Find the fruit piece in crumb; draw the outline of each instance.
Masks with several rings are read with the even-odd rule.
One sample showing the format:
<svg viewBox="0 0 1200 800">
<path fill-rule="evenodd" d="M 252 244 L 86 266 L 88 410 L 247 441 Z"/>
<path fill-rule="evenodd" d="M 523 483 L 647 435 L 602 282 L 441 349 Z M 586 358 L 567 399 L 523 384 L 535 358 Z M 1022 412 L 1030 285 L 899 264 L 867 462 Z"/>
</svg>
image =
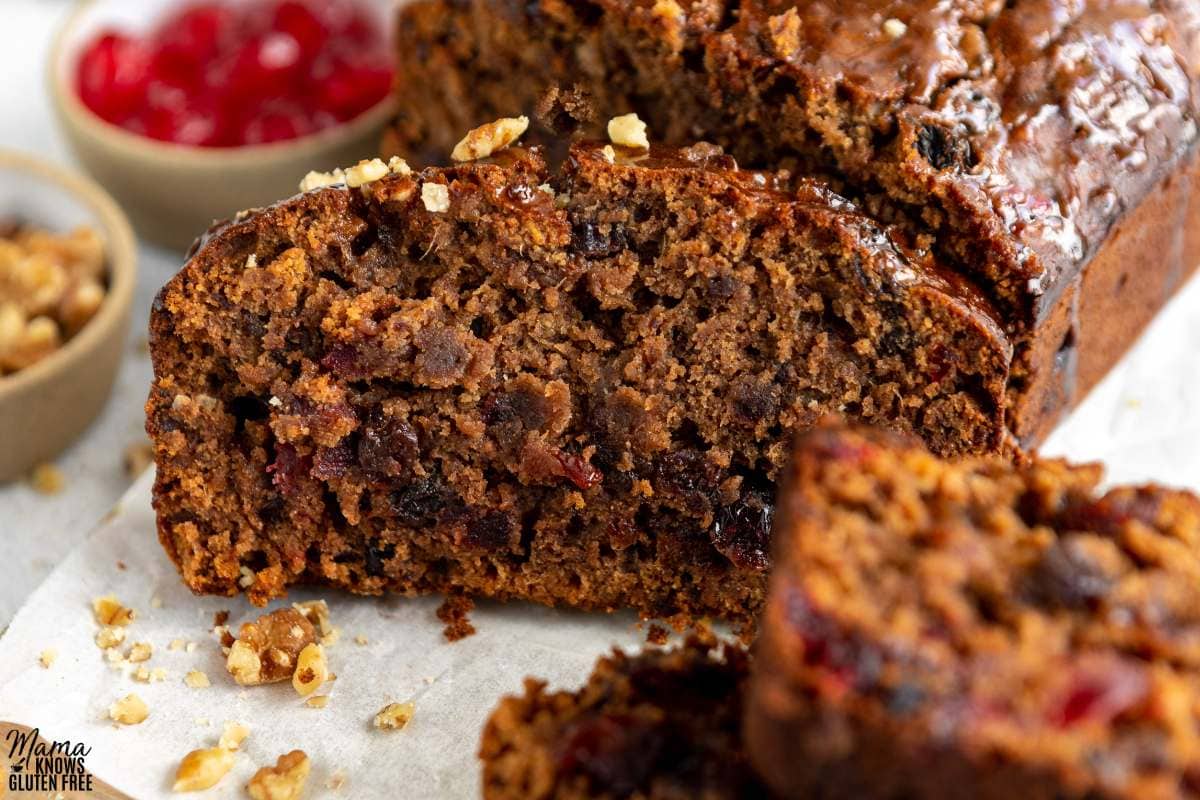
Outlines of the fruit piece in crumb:
<svg viewBox="0 0 1200 800">
<path fill-rule="evenodd" d="M 291 678 L 295 672 L 298 658 L 305 647 L 315 642 L 316 636 L 312 623 L 300 612 L 294 608 L 282 608 L 258 618 L 255 622 L 243 624 L 236 640 L 232 643 L 225 666 L 238 684 L 246 686 L 282 681 Z"/>
</svg>

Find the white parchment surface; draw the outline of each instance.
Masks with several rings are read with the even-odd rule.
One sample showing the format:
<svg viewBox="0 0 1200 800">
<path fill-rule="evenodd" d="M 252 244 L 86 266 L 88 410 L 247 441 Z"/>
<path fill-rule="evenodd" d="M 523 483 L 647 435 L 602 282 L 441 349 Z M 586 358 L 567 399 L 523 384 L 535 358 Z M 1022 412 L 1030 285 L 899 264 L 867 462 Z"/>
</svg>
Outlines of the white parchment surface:
<svg viewBox="0 0 1200 800">
<path fill-rule="evenodd" d="M 49 739 L 82 741 L 92 748 L 85 765 L 98 777 L 137 798 L 167 797 L 179 757 L 192 749 L 215 745 L 223 722 L 236 719 L 252 728 L 232 772 L 204 797 L 245 797 L 243 786 L 256 769 L 295 747 L 306 751 L 314 763 L 306 797 L 399 798 L 469 798 L 479 795 L 478 741 L 482 723 L 501 695 L 518 691 L 525 674 L 545 678 L 555 687 L 577 687 L 598 655 L 614 646 L 637 647 L 645 640 L 632 615 L 592 615 L 517 604 L 480 606 L 471 616 L 479 633 L 453 645 L 444 640 L 434 612 L 441 599 L 366 599 L 328 592 L 295 592 L 289 601 L 325 597 L 342 636 L 327 654 L 337 680 L 320 690 L 331 697 L 323 710 L 306 707 L 288 683 L 242 689 L 230 680 L 211 629 L 214 612 L 227 609 L 233 626 L 260 613 L 239 598 L 196 598 L 184 589 L 157 543 L 146 475 L 90 539 L 59 566 L 29 600 L 0 641 L 0 719 L 38 727 Z M 1200 490 L 1200 281 L 1193 281 L 1159 318 L 1135 348 L 1047 443 L 1042 453 L 1107 463 L 1111 482 L 1157 481 Z M 147 685 L 106 664 L 93 640 L 97 629 L 90 610 L 91 598 L 112 592 L 139 612 L 126 641 L 149 641 L 155 651 L 147 666 L 166 669 L 167 680 Z M 116 728 L 107 718 L 108 704 L 134 691 L 150 706 L 150 718 L 138 726 Z M 372 728 L 372 717 L 386 702 L 414 700 L 416 717 L 404 731 L 384 732 Z M 182 680 L 190 669 L 204 670 L 213 685 L 204 689 L 189 689 Z M 38 664 L 39 653 L 54 647 L 59 657 L 49 669 Z M 167 649 L 175 638 L 198 643 L 192 651 Z M 345 779 L 339 790 L 327 788 L 339 775 Z"/>
</svg>

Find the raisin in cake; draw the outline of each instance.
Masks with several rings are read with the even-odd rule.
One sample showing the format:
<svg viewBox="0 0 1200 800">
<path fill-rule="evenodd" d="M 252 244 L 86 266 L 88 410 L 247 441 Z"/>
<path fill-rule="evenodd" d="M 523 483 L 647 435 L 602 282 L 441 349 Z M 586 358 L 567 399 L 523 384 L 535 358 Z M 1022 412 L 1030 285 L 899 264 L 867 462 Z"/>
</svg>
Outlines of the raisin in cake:
<svg viewBox="0 0 1200 800">
<path fill-rule="evenodd" d="M 1197 115 L 1200 104 L 1200 5 L 1192 0 L 822 0 L 421 0 L 402 9 L 397 22 L 399 118 L 386 147 L 420 157 L 444 158 L 458 132 L 485 120 L 535 107 L 538 93 L 557 84 L 577 84 L 593 95 L 603 119 L 635 110 L 667 144 L 714 141 L 747 165 L 837 172 L 846 177 L 845 195 L 907 212 L 936 240 L 936 249 L 953 268 L 972 276 L 1000 309 L 1017 351 L 1007 397 L 1007 426 L 1022 443 L 1031 447 L 1109 368 L 1200 261 L 1200 203 L 1197 196 Z"/>
<path fill-rule="evenodd" d="M 1192 494 L 1155 487 L 1123 487 L 1100 492 L 1101 469 L 1042 460 L 1020 468 L 997 458 L 938 459 L 912 440 L 878 431 L 820 427 L 803 436 L 779 502 L 773 575 L 747 700 L 746 749 L 767 783 L 788 798 L 924 799 L 929 798 L 1187 798 L 1200 792 L 1200 517 L 1200 501 Z"/>
<path fill-rule="evenodd" d="M 762 607 L 775 477 L 788 458 L 790 434 L 833 410 L 919 434 L 944 453 L 991 451 L 1004 447 L 1003 402 L 1011 350 L 991 305 L 970 282 L 940 265 L 901 224 L 881 224 L 818 181 L 743 170 L 709 146 L 646 152 L 580 142 L 560 170 L 550 170 L 534 150 L 510 147 L 490 161 L 413 173 L 403 164 L 378 181 L 319 188 L 216 228 L 155 301 L 151 325 L 155 378 L 146 409 L 158 467 L 154 495 L 160 538 L 192 590 L 268 601 L 294 583 L 322 583 L 364 593 L 449 591 L 602 609 L 632 607 L 647 615 L 714 616 L 748 623 Z M 351 183 L 388 170 L 379 162 L 353 170 Z"/>
<path fill-rule="evenodd" d="M 584 686 L 577 691 L 548 692 L 543 682 L 527 678 L 524 695 L 504 698 L 485 724 L 480 751 L 483 764 L 483 797 L 487 800 L 611 800 L 634 797 L 643 800 L 746 800 L 768 796 L 750 768 L 742 746 L 741 725 L 747 664 L 745 652 L 733 646 L 719 648 L 693 641 L 675 650 L 649 650 L 631 657 L 618 651 L 600 660 Z"/>
</svg>

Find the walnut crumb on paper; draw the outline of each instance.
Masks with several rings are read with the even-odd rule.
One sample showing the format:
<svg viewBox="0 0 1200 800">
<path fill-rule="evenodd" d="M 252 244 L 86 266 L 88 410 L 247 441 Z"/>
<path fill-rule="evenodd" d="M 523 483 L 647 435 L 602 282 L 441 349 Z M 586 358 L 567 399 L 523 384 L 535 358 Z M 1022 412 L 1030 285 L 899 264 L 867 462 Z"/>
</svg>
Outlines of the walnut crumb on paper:
<svg viewBox="0 0 1200 800">
<path fill-rule="evenodd" d="M 300 652 L 292 679 L 293 686 L 296 692 L 302 696 L 307 696 L 313 693 L 328 677 L 328 671 L 323 646 L 314 642 L 305 646 Z"/>
<path fill-rule="evenodd" d="M 132 725 L 139 724 L 149 716 L 149 709 L 145 702 L 135 694 L 131 693 L 109 705 L 108 713 L 111 720 L 124 725 Z"/>
<path fill-rule="evenodd" d="M 247 791 L 253 800 L 297 800 L 301 797 L 311 769 L 311 763 L 306 753 L 300 750 L 294 750 L 279 757 L 274 766 L 260 768 L 247 785 Z"/>
<path fill-rule="evenodd" d="M 329 695 L 315 695 L 305 699 L 305 706 L 316 709 L 322 709 L 327 706 L 329 699 Z"/>
<path fill-rule="evenodd" d="M 415 710 L 415 704 L 410 702 L 392 703 L 387 705 L 374 716 L 374 727 L 383 730 L 399 730 L 405 728 L 411 720 Z"/>
<path fill-rule="evenodd" d="M 39 662 L 43 668 L 50 668 L 58 658 L 58 650 L 52 647 L 42 650 L 39 656 Z"/>
<path fill-rule="evenodd" d="M 139 663 L 147 661 L 151 658 L 153 649 L 149 643 L 145 642 L 138 642 L 131 645 L 125 659 L 131 663 Z"/>
<path fill-rule="evenodd" d="M 44 495 L 52 495 L 60 493 L 65 487 L 65 477 L 59 468 L 52 464 L 38 464 L 31 472 L 29 478 L 30 484 L 35 491 Z"/>
<path fill-rule="evenodd" d="M 206 790 L 216 785 L 234 766 L 235 756 L 231 750 L 221 747 L 215 747 L 194 750 L 185 755 L 177 768 L 173 788 L 174 792 L 192 792 Z"/>
<path fill-rule="evenodd" d="M 95 598 L 92 602 L 93 611 L 96 622 L 103 626 L 113 626 L 122 627 L 130 624 L 136 616 L 135 610 L 124 606 L 113 594 Z"/>
<path fill-rule="evenodd" d="M 306 647 L 315 643 L 316 633 L 312 624 L 301 612 L 294 608 L 282 608 L 258 618 L 255 622 L 242 624 L 236 640 L 231 643 L 225 667 L 237 683 L 244 686 L 250 686 L 286 680 L 294 675 L 299 656 Z"/>
<path fill-rule="evenodd" d="M 229 750 L 237 750 L 248 736 L 250 732 L 249 727 L 239 722 L 232 721 L 228 721 L 224 723 L 222 734 L 219 741 L 219 747 Z"/>
<path fill-rule="evenodd" d="M 207 674 L 199 670 L 190 670 L 185 676 L 184 681 L 187 686 L 194 689 L 207 688 L 211 685 Z"/>
</svg>

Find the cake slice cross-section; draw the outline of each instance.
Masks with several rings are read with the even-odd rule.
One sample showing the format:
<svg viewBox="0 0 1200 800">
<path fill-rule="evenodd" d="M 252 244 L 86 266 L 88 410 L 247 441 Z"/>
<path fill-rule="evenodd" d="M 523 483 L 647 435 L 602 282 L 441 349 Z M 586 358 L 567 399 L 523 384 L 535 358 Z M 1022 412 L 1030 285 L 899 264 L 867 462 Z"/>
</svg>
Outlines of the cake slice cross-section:
<svg viewBox="0 0 1200 800">
<path fill-rule="evenodd" d="M 765 781 L 783 797 L 929 800 L 942 797 L 1056 799 L 1183 799 L 1200 794 L 1200 500 L 1190 493 L 1154 486 L 1099 489 L 1101 469 L 1049 460 L 1018 466 L 993 457 L 940 460 L 915 441 L 886 432 L 834 426 L 817 428 L 802 437 L 779 502 L 773 575 L 747 701 L 745 748 Z"/>
<path fill-rule="evenodd" d="M 733 645 L 718 646 L 696 639 L 671 650 L 650 649 L 634 655 L 618 651 L 600 659 L 584 685 L 576 691 L 549 691 L 544 682 L 526 678 L 524 695 L 503 698 L 486 723 L 481 742 L 484 800 L 616 800 L 621 797 L 648 800 L 748 800 L 769 796 L 752 770 L 742 744 L 741 724 L 748 665 L 747 652 Z"/>
<path fill-rule="evenodd" d="M 1003 405 L 1012 351 L 994 309 L 972 282 L 943 266 L 901 218 L 882 223 L 818 179 L 744 170 L 713 146 L 637 149 L 581 142 L 558 168 L 549 168 L 536 149 L 510 147 L 483 161 L 414 173 L 400 162 L 367 164 L 348 173 L 348 183 L 314 189 L 270 208 L 249 212 L 211 232 L 155 301 L 151 326 L 155 378 L 146 411 L 158 467 L 154 495 L 160 538 L 192 590 L 269 601 L 294 583 L 317 583 L 364 593 L 455 592 L 606 610 L 631 607 L 648 616 L 711 616 L 748 624 L 762 607 L 776 478 L 786 463 L 792 434 L 832 411 L 917 434 L 941 453 L 993 452 L 1007 447 Z"/>
</svg>

